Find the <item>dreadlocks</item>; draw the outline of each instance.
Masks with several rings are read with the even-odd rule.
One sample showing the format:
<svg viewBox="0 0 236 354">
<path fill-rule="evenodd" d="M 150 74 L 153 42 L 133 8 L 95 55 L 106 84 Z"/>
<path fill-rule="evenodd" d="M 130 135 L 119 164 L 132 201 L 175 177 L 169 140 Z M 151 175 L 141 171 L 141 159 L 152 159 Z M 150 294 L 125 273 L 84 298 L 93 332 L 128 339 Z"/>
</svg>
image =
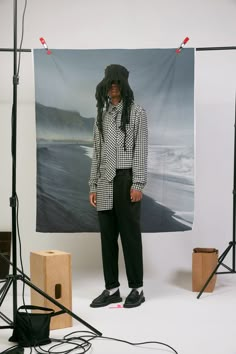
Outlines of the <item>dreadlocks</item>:
<svg viewBox="0 0 236 354">
<path fill-rule="evenodd" d="M 126 134 L 126 124 L 128 124 L 130 120 L 131 106 L 134 101 L 134 97 L 133 92 L 129 85 L 128 80 L 129 73 L 127 69 L 121 65 L 115 64 L 110 64 L 105 70 L 105 76 L 103 80 L 97 85 L 95 97 L 97 101 L 97 124 L 100 134 L 104 140 L 102 124 L 104 105 L 107 112 L 109 104 L 108 90 L 114 83 L 118 84 L 120 89 L 121 95 L 123 102 L 123 108 L 121 118 L 121 124 L 120 129 Z"/>
</svg>

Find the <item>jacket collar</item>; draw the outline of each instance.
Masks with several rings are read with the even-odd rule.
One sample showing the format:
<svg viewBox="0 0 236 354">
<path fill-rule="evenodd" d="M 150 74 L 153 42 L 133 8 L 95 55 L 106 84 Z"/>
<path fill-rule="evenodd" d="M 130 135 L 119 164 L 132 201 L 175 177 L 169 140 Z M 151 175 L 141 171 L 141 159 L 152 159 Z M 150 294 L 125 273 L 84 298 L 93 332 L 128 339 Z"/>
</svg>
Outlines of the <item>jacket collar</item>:
<svg viewBox="0 0 236 354">
<path fill-rule="evenodd" d="M 123 101 L 121 100 L 118 105 L 114 105 L 111 103 L 109 104 L 108 111 L 110 113 L 112 112 L 121 113 L 123 108 Z"/>
</svg>

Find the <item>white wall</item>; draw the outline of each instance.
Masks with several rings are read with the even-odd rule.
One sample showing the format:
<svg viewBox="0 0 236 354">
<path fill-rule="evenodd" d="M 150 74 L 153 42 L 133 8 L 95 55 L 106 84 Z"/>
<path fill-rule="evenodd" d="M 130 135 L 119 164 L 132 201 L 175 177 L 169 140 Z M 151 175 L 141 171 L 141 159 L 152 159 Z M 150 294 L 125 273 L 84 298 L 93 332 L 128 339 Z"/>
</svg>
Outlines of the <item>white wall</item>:
<svg viewBox="0 0 236 354">
<path fill-rule="evenodd" d="M 141 48 L 178 47 L 186 36 L 190 36 L 189 47 L 228 46 L 235 46 L 236 30 L 235 14 L 236 10 L 236 0 L 230 0 L 141 0 L 120 0 L 116 3 L 106 0 L 29 0 L 25 22 L 24 48 L 42 48 L 38 38 L 43 36 L 51 49 L 70 48 Z M 222 252 L 232 239 L 232 234 L 234 122 L 234 103 L 236 87 L 236 50 L 232 51 L 196 52 L 196 157 L 195 219 L 193 231 L 182 233 L 149 234 L 143 235 L 145 270 L 146 278 L 155 278 L 167 275 L 173 279 L 191 271 L 191 256 L 193 247 L 216 247 Z M 36 149 L 33 70 L 31 53 L 22 53 L 20 83 L 18 87 L 17 142 L 17 191 L 20 203 L 19 221 L 25 270 L 29 274 L 29 255 L 31 250 L 59 249 L 72 253 L 74 274 L 92 276 L 98 271 L 102 282 L 101 267 L 100 242 L 97 234 L 43 234 L 35 232 L 36 204 Z M 11 230 L 11 209 L 8 204 L 11 193 L 11 114 L 13 63 L 13 53 L 0 52 L 0 220 L 0 230 Z M 0 0 L 0 48 L 13 48 L 13 0 Z M 24 1 L 18 0 L 18 38 L 21 34 L 21 17 Z"/>
</svg>

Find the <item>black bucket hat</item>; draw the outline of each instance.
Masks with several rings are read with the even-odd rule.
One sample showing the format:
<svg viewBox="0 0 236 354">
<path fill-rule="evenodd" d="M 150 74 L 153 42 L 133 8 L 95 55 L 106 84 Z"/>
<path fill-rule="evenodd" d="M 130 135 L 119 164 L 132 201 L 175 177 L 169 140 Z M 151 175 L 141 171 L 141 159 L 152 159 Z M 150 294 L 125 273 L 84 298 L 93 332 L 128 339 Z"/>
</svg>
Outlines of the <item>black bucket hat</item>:
<svg viewBox="0 0 236 354">
<path fill-rule="evenodd" d="M 102 98 L 102 100 L 104 100 L 106 96 L 107 98 L 108 91 L 113 83 L 117 83 L 120 87 L 121 95 L 123 98 L 124 87 L 129 87 L 128 79 L 129 75 L 129 71 L 123 66 L 118 64 L 112 64 L 108 66 L 107 66 L 105 70 L 105 76 L 102 81 L 98 84 L 96 88 L 96 92 L 95 96 L 97 100 Z"/>
</svg>

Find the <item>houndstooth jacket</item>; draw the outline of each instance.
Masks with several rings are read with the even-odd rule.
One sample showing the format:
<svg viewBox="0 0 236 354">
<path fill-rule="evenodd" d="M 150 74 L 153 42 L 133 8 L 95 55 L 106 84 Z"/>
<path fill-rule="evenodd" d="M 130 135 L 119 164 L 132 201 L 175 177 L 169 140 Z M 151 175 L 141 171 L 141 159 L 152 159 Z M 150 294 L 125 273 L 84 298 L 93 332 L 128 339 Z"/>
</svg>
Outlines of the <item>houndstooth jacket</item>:
<svg viewBox="0 0 236 354">
<path fill-rule="evenodd" d="M 94 145 L 89 184 L 90 188 L 90 192 L 96 192 L 97 196 L 97 211 L 108 210 L 113 209 L 113 181 L 109 181 L 105 176 L 107 162 L 109 158 L 107 143 L 108 143 L 107 138 L 110 124 L 116 120 L 116 169 L 132 169 L 132 189 L 143 190 L 144 187 L 147 181 L 147 167 L 148 145 L 148 131 L 146 111 L 140 106 L 134 103 L 132 106 L 129 124 L 126 124 L 126 151 L 124 148 L 124 132 L 119 128 L 121 124 L 121 116 L 123 105 L 122 101 L 116 106 L 110 104 L 107 112 L 104 112 L 103 119 L 103 126 L 104 142 L 103 140 L 97 126 L 96 121 L 94 127 Z"/>
</svg>

